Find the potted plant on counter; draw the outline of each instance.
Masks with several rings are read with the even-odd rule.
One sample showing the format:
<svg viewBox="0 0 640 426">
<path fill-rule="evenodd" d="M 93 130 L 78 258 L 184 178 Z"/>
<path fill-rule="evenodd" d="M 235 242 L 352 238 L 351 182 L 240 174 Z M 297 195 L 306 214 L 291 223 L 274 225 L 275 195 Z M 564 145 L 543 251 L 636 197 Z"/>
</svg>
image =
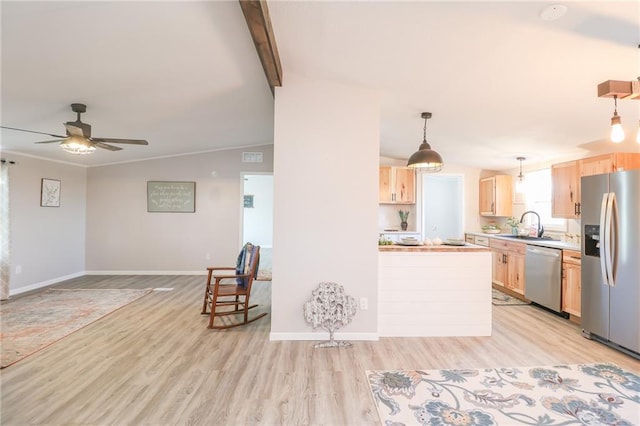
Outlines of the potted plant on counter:
<svg viewBox="0 0 640 426">
<path fill-rule="evenodd" d="M 507 219 L 506 223 L 511 229 L 513 235 L 517 235 L 518 233 L 518 226 L 520 223 L 518 219 L 512 216 Z"/>
<path fill-rule="evenodd" d="M 404 231 L 406 231 L 408 226 L 408 224 L 407 220 L 410 212 L 407 210 L 408 211 L 399 210 L 399 214 L 401 221 L 401 229 Z"/>
</svg>

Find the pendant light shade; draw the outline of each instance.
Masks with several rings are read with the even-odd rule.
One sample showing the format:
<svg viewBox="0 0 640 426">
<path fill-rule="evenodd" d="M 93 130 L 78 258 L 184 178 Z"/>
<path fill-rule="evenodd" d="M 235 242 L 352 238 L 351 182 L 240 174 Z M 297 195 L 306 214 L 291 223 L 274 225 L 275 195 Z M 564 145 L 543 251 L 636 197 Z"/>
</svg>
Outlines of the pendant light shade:
<svg viewBox="0 0 640 426">
<path fill-rule="evenodd" d="M 412 154 L 407 163 L 407 167 L 426 172 L 438 172 L 442 169 L 443 163 L 441 156 L 436 151 L 432 150 L 426 139 L 426 125 L 427 119 L 431 118 L 432 114 L 429 112 L 424 112 L 420 115 L 425 121 L 424 125 L 423 140 L 422 144 L 419 147 L 418 151 Z"/>
<path fill-rule="evenodd" d="M 617 143 L 622 142 L 625 138 L 625 134 L 621 123 L 621 119 L 617 112 L 617 95 L 614 95 L 614 101 L 615 105 L 614 110 L 614 114 L 611 120 L 611 135 L 610 137 L 612 142 Z"/>
</svg>

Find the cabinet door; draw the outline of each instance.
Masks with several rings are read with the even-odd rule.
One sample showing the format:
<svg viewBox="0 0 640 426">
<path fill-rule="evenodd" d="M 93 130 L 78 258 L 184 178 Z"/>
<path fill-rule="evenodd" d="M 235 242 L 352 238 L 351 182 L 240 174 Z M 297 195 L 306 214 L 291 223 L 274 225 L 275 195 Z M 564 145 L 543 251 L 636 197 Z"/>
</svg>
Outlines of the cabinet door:
<svg viewBox="0 0 640 426">
<path fill-rule="evenodd" d="M 507 277 L 506 258 L 506 252 L 502 250 L 492 249 L 492 283 L 502 286 L 506 286 Z"/>
<path fill-rule="evenodd" d="M 513 200 L 513 176 L 509 175 L 497 175 L 495 178 L 495 192 L 494 199 L 495 203 L 494 212 L 495 216 L 504 217 L 512 216 Z"/>
<path fill-rule="evenodd" d="M 580 192 L 579 168 L 577 160 L 564 163 L 556 164 L 552 165 L 551 171 L 552 175 L 552 216 L 558 218 L 577 218 L 579 214 Z"/>
<path fill-rule="evenodd" d="M 395 197 L 394 201 L 401 203 L 411 204 L 415 203 L 415 175 L 414 170 L 407 168 L 394 168 L 395 176 Z"/>
<path fill-rule="evenodd" d="M 580 176 L 588 176 L 615 172 L 640 168 L 640 154 L 632 153 L 613 153 L 587 158 L 580 160 Z"/>
<path fill-rule="evenodd" d="M 480 180 L 479 187 L 479 207 L 480 215 L 487 216 L 495 216 L 495 177 L 485 178 Z"/>
<path fill-rule="evenodd" d="M 392 167 L 388 166 L 379 166 L 379 203 L 388 203 L 392 202 Z"/>
<path fill-rule="evenodd" d="M 522 295 L 524 295 L 525 289 L 525 255 L 515 252 L 511 252 L 506 253 L 508 258 L 507 263 L 507 287 L 513 291 Z"/>
<path fill-rule="evenodd" d="M 569 264 L 564 264 L 563 267 L 562 292 L 562 310 L 570 314 L 580 317 L 581 315 L 581 271 L 580 266 Z"/>
<path fill-rule="evenodd" d="M 581 317 L 581 252 L 572 250 L 563 250 L 562 277 L 562 310 L 575 316 Z"/>
<path fill-rule="evenodd" d="M 580 160 L 580 176 L 590 176 L 594 175 L 610 173 L 614 171 L 614 158 L 612 154 L 605 154 L 607 155 L 602 155 L 588 158 Z"/>
</svg>

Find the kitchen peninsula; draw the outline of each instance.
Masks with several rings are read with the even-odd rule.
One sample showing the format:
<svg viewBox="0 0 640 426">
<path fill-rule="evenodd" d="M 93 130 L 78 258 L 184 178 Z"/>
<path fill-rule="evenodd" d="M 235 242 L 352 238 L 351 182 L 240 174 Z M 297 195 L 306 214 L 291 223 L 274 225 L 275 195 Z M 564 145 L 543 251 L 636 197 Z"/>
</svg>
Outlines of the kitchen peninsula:
<svg viewBox="0 0 640 426">
<path fill-rule="evenodd" d="M 395 245 L 379 246 L 379 304 L 378 329 L 380 336 L 490 336 L 492 327 L 491 276 L 492 261 L 490 248 L 469 244 L 462 246 L 434 245 L 407 246 Z"/>
</svg>

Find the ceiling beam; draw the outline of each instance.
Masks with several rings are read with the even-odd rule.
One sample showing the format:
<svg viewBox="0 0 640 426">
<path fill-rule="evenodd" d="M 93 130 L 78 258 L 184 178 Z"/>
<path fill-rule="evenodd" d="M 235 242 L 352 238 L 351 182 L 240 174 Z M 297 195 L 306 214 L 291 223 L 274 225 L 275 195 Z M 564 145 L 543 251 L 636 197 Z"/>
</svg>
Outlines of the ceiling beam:
<svg viewBox="0 0 640 426">
<path fill-rule="evenodd" d="M 282 86 L 282 71 L 274 33 L 272 28 L 269 14 L 267 4 L 265 0 L 239 0 L 245 19 L 261 62 L 272 93 L 274 95 L 274 88 Z"/>
</svg>

